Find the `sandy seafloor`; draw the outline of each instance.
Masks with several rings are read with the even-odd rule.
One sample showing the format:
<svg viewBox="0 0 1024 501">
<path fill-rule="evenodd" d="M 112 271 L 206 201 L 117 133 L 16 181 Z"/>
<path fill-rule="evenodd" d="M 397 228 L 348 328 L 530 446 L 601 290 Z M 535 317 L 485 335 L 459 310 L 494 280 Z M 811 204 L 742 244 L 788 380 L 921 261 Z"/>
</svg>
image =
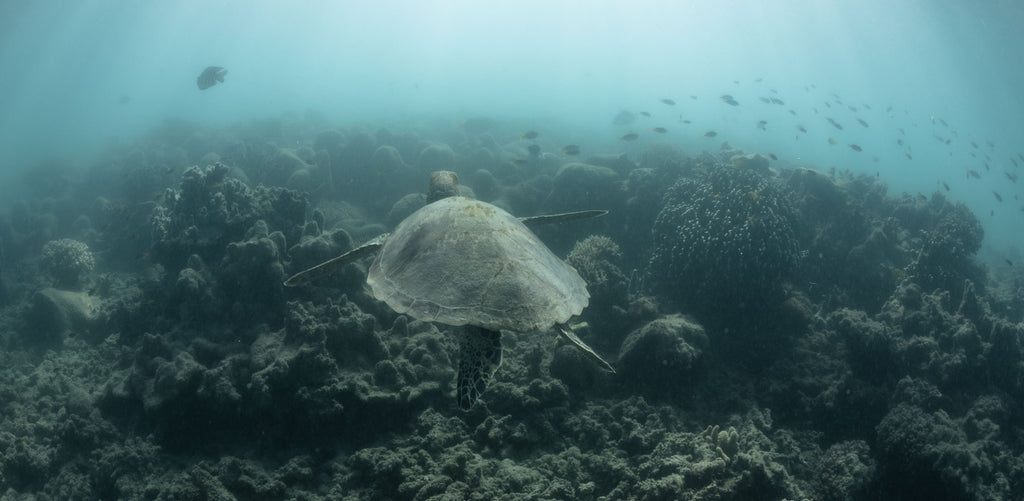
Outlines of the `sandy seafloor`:
<svg viewBox="0 0 1024 501">
<path fill-rule="evenodd" d="M 337 126 L 312 117 L 284 116 L 214 130 L 171 119 L 131 145 L 114 145 L 86 170 L 48 162 L 25 175 L 25 200 L 0 210 L 0 483 L 3 499 L 416 499 L 646 499 L 1020 499 L 1024 494 L 1022 299 L 1016 267 L 981 266 L 975 258 L 983 237 L 979 221 L 967 208 L 942 196 L 888 193 L 883 179 L 820 168 L 776 169 L 767 157 L 734 150 L 685 151 L 651 142 L 630 155 L 565 155 L 557 144 L 521 138 L 522 127 L 482 117 L 426 127 Z M 608 216 L 535 230 L 556 254 L 567 259 L 589 283 L 590 305 L 571 325 L 619 371 L 604 374 L 551 332 L 504 333 L 505 360 L 477 408 L 460 412 L 454 397 L 458 329 L 397 316 L 364 288 L 367 259 L 311 286 L 284 288 L 283 278 L 385 232 L 423 203 L 428 174 L 439 169 L 454 170 L 477 197 L 522 216 L 586 209 L 608 209 Z"/>
</svg>

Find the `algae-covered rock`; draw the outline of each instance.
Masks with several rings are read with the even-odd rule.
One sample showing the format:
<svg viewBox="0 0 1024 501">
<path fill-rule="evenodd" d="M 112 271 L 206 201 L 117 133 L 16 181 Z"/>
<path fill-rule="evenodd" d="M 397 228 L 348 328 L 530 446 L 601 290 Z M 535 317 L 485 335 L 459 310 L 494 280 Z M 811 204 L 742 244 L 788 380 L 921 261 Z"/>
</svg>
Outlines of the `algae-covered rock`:
<svg viewBox="0 0 1024 501">
<path fill-rule="evenodd" d="M 767 158 L 759 154 L 755 153 L 754 154 L 736 155 L 733 156 L 729 159 L 735 168 L 752 170 L 761 174 L 767 174 L 769 171 L 769 162 Z"/>
<path fill-rule="evenodd" d="M 84 292 L 58 290 L 53 288 L 47 288 L 35 293 L 32 297 L 30 308 L 26 311 L 25 320 L 28 325 L 31 336 L 24 339 L 27 345 L 48 346 L 58 345 L 66 334 L 86 334 L 98 327 L 101 316 L 99 300 Z"/>
<path fill-rule="evenodd" d="M 699 372 L 702 358 L 709 345 L 709 340 L 702 326 L 692 320 L 680 315 L 674 315 L 655 320 L 630 334 L 625 340 L 619 353 L 618 370 L 622 377 L 635 381 L 641 388 L 654 394 L 672 394 L 688 391 L 687 386 Z"/>
</svg>

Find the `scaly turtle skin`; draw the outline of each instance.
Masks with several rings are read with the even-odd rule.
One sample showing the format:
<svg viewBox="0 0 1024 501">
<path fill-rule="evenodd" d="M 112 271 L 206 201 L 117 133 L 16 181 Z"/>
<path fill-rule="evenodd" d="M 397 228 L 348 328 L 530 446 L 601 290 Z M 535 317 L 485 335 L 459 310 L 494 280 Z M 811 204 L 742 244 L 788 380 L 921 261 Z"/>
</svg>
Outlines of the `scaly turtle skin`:
<svg viewBox="0 0 1024 501">
<path fill-rule="evenodd" d="M 442 171 L 432 174 L 428 204 L 401 222 L 391 234 L 384 234 L 349 252 L 289 278 L 284 285 L 299 285 L 336 271 L 355 260 L 378 252 L 368 272 L 367 282 L 376 298 L 385 302 L 397 312 L 425 321 L 471 327 L 461 343 L 457 396 L 460 407 L 467 410 L 472 407 L 501 363 L 500 330 L 527 331 L 546 330 L 552 327 L 603 369 L 614 373 L 613 368 L 572 332 L 565 322 L 588 306 L 589 297 L 585 283 L 574 269 L 556 256 L 528 229 L 527 225 L 559 222 L 602 215 L 605 211 L 590 211 L 520 219 L 491 204 L 459 196 L 455 173 Z"/>
</svg>

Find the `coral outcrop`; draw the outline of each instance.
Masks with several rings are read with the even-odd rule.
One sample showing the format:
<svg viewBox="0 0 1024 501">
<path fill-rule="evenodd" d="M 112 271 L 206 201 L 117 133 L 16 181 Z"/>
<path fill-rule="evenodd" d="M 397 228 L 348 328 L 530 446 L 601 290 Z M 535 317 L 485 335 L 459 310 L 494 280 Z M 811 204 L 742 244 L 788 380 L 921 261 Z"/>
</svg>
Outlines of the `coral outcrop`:
<svg viewBox="0 0 1024 501">
<path fill-rule="evenodd" d="M 695 311 L 735 313 L 777 296 L 783 282 L 793 274 L 800 259 L 800 248 L 796 234 L 797 218 L 785 190 L 773 182 L 751 171 L 734 167 L 716 166 L 698 178 L 681 178 L 667 193 L 653 228 L 654 248 L 648 272 L 654 289 L 675 301 L 678 305 Z"/>
</svg>

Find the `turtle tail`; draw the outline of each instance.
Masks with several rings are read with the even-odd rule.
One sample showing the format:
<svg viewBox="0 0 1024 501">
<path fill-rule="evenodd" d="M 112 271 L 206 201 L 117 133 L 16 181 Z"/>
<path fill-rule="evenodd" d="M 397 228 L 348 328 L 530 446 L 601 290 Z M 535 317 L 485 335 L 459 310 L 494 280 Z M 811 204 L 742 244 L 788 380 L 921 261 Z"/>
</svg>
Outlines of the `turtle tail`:
<svg viewBox="0 0 1024 501">
<path fill-rule="evenodd" d="M 459 366 L 457 385 L 457 398 L 460 409 L 470 410 L 485 390 L 489 381 L 500 365 L 502 360 L 501 335 L 499 331 L 495 331 L 477 328 L 467 330 L 460 345 Z"/>
</svg>

